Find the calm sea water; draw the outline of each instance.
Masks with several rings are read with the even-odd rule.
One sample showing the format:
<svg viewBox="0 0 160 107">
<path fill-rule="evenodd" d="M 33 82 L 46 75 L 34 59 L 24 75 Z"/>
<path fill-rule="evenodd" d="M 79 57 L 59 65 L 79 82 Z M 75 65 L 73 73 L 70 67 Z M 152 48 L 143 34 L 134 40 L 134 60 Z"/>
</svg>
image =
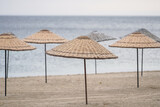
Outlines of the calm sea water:
<svg viewBox="0 0 160 107">
<path fill-rule="evenodd" d="M 136 71 L 136 49 L 132 49 L 112 48 L 107 46 L 120 39 L 118 38 L 123 36 L 132 32 L 140 28 L 145 28 L 160 38 L 160 17 L 134 17 L 100 16 L 0 16 L 0 33 L 13 32 L 18 38 L 22 39 L 42 29 L 47 29 L 67 39 L 71 40 L 81 35 L 85 35 L 95 30 L 117 38 L 117 40 L 107 41 L 99 43 L 109 49 L 113 53 L 119 57 L 118 59 L 97 60 L 98 73 L 119 72 Z M 9 73 L 9 77 L 33 76 L 37 76 L 44 75 L 44 45 L 40 44 L 30 44 L 38 48 L 36 50 L 30 51 L 22 51 L 16 52 L 14 51 L 10 52 Z M 49 56 L 47 54 L 48 71 L 48 75 L 56 75 L 79 74 L 83 74 L 83 60 L 79 59 L 74 59 L 57 57 Z M 144 49 L 144 70 L 160 70 L 160 49 Z M 0 49 L 0 77 L 4 77 L 4 51 Z M 87 60 L 87 73 L 94 73 L 94 60 Z M 58 45 L 56 44 L 48 44 L 47 47 L 48 50 Z"/>
</svg>

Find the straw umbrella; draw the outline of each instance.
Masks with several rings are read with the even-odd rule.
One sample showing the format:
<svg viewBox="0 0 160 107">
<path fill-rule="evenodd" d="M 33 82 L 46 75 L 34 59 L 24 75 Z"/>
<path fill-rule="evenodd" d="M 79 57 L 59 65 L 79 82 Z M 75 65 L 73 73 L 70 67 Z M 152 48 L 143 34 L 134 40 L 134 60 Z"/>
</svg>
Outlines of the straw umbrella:
<svg viewBox="0 0 160 107">
<path fill-rule="evenodd" d="M 96 32 L 98 31 L 94 31 L 90 33 L 87 35 L 87 36 L 93 40 L 97 41 L 98 42 L 107 41 L 111 40 L 115 40 L 116 38 L 103 34 L 105 33 Z M 97 74 L 97 63 L 95 58 L 95 74 Z"/>
<path fill-rule="evenodd" d="M 139 49 L 146 48 L 160 48 L 160 43 L 159 43 L 151 38 L 147 36 L 145 36 L 145 35 L 138 32 L 134 32 L 136 33 L 133 33 L 123 38 L 115 43 L 109 46 L 112 47 L 127 48 L 136 48 L 137 50 L 137 88 L 139 88 L 139 71 L 138 56 L 138 49 L 141 48 Z"/>
<path fill-rule="evenodd" d="M 140 29 L 139 29 L 132 33 L 139 32 L 153 39 L 158 42 L 160 42 L 160 38 L 156 36 L 147 30 L 147 29 L 142 28 Z M 141 62 L 141 76 L 143 76 L 143 55 L 144 51 L 142 47 L 142 51 Z"/>
<path fill-rule="evenodd" d="M 47 83 L 47 63 L 46 48 L 46 44 L 55 43 L 59 44 L 57 43 L 64 43 L 68 41 L 62 37 L 60 37 L 60 36 L 55 34 L 52 32 L 48 30 L 40 30 L 40 31 L 32 35 L 27 37 L 27 38 L 24 39 L 25 42 L 32 43 L 40 44 L 44 44 L 45 58 L 45 83 Z"/>
<path fill-rule="evenodd" d="M 151 32 L 144 28 L 140 28 L 142 29 L 139 29 L 133 32 L 133 33 L 138 32 L 139 32 L 153 39 L 158 42 L 160 42 L 160 38 L 153 34 Z"/>
<path fill-rule="evenodd" d="M 109 36 L 103 33 L 101 33 L 97 31 L 92 31 L 94 32 L 89 33 L 87 36 L 93 40 L 97 41 L 98 42 L 107 41 L 111 40 L 115 40 L 116 38 Z"/>
<path fill-rule="evenodd" d="M 89 37 L 85 36 L 79 36 L 81 37 L 77 37 L 77 38 L 72 40 L 68 42 L 58 46 L 48 51 L 47 52 L 48 55 L 63 57 L 70 58 L 75 58 L 84 59 L 84 70 L 85 86 L 85 92 L 86 104 L 88 104 L 87 91 L 87 84 L 86 67 L 86 59 L 113 59 L 118 57 L 114 55 L 104 47 L 96 42 L 96 41 L 90 39 Z"/>
<path fill-rule="evenodd" d="M 1 34 L 0 37 L 0 50 L 5 50 L 5 97 L 7 94 L 7 69 L 8 71 L 7 63 L 9 60 L 7 62 L 7 51 L 23 51 L 36 49 L 36 48 L 30 45 L 29 45 L 26 43 L 17 38 L 15 35 L 8 33 L 9 34 L 5 33 L 3 34 Z"/>
</svg>

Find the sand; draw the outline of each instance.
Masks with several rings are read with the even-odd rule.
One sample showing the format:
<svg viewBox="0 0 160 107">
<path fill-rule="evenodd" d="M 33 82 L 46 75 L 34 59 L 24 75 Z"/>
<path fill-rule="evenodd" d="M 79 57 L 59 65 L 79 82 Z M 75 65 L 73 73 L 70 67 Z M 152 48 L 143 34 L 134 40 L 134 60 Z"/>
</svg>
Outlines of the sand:
<svg viewBox="0 0 160 107">
<path fill-rule="evenodd" d="M 91 74 L 87 75 L 88 85 L 88 98 L 89 104 L 85 105 L 84 82 L 84 75 L 77 75 L 57 76 L 48 76 L 48 83 L 46 84 L 43 76 L 35 77 L 30 77 L 8 78 L 8 94 L 5 98 L 4 93 L 4 79 L 0 77 L 0 107 L 160 107 L 160 71 L 151 71 L 149 72 L 144 72 L 144 76 L 140 78 L 140 88 L 137 88 L 136 83 L 136 72 L 118 73 L 95 74 Z"/>
</svg>

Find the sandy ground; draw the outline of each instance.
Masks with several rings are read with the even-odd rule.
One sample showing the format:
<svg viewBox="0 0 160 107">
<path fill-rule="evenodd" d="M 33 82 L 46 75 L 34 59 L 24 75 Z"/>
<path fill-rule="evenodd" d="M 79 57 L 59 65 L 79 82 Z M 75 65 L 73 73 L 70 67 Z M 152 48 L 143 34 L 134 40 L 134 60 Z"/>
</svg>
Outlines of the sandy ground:
<svg viewBox="0 0 160 107">
<path fill-rule="evenodd" d="M 153 71 L 151 72 L 144 72 L 144 76 L 140 78 L 140 88 L 136 88 L 136 72 L 124 73 L 112 73 L 100 74 L 94 75 L 96 74 L 91 74 L 87 75 L 88 85 L 88 98 L 89 104 L 85 105 L 84 82 L 84 75 L 78 75 L 56 76 L 48 76 L 48 84 L 44 83 L 44 77 L 32 77 L 10 78 L 8 80 L 8 94 L 5 98 L 4 93 L 4 80 L 2 77 L 0 80 L 0 107 L 160 107 L 160 71 Z"/>
</svg>

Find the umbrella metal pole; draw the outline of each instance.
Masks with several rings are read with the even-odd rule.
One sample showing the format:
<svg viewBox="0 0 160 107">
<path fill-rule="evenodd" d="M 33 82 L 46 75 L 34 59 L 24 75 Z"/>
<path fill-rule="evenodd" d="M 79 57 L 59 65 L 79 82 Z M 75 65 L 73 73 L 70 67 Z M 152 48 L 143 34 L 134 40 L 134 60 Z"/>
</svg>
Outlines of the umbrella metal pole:
<svg viewBox="0 0 160 107">
<path fill-rule="evenodd" d="M 138 56 L 138 47 L 137 49 L 137 88 L 139 88 L 139 64 L 138 61 L 139 63 Z"/>
<path fill-rule="evenodd" d="M 47 62 L 46 49 L 46 44 L 44 44 L 45 57 L 45 83 L 47 83 Z"/>
<path fill-rule="evenodd" d="M 141 66 L 141 76 L 143 76 L 143 47 L 142 49 L 142 53 Z"/>
<path fill-rule="evenodd" d="M 97 63 L 95 58 L 95 74 L 97 74 Z"/>
<path fill-rule="evenodd" d="M 6 67 L 7 63 L 7 54 L 6 56 L 7 52 L 5 49 L 5 97 L 7 94 L 7 65 Z"/>
<path fill-rule="evenodd" d="M 84 72 L 85 84 L 85 92 L 86 104 L 88 104 L 87 91 L 87 82 L 86 69 L 86 59 L 84 59 Z"/>
<path fill-rule="evenodd" d="M 9 51 L 8 49 L 7 60 L 7 66 L 6 64 L 7 68 L 7 77 L 5 78 L 8 78 L 8 74 L 9 64 Z"/>
</svg>

